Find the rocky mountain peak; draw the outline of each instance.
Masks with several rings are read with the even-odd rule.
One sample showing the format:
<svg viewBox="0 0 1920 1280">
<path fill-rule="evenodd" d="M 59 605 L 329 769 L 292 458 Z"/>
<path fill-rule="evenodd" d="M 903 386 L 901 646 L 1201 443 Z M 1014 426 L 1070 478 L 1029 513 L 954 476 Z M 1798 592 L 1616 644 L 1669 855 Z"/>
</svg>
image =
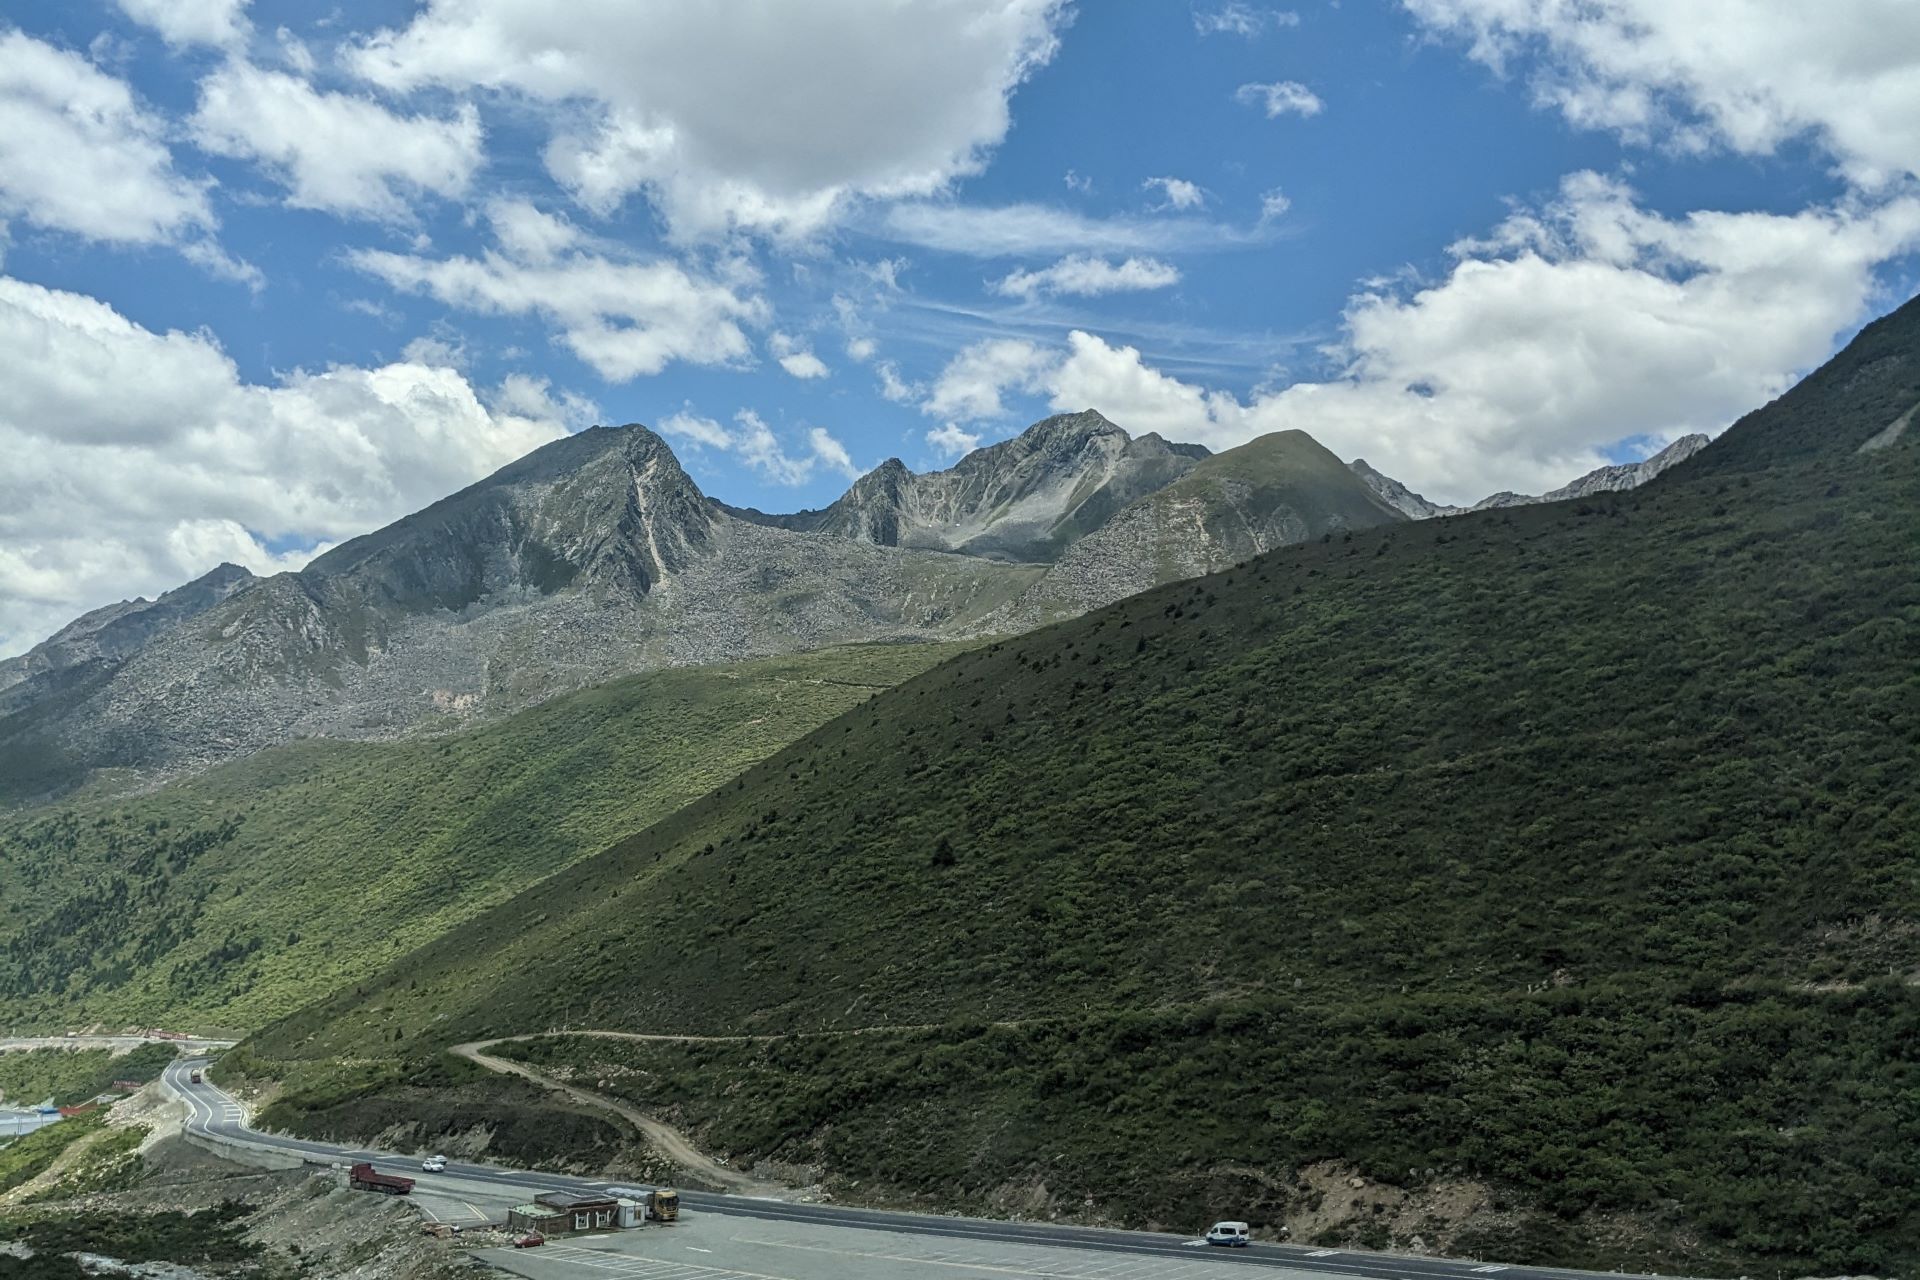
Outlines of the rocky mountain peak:
<svg viewBox="0 0 1920 1280">
<path fill-rule="evenodd" d="M 318 578 L 351 578 L 377 599 L 409 610 L 464 607 L 513 589 L 547 593 L 573 585 L 640 595 L 685 565 L 709 536 L 714 511 L 662 438 L 638 424 L 614 428 L 598 426 L 552 442 L 461 491 L 379 531 L 351 541 L 316 559 L 305 572 Z"/>
</svg>

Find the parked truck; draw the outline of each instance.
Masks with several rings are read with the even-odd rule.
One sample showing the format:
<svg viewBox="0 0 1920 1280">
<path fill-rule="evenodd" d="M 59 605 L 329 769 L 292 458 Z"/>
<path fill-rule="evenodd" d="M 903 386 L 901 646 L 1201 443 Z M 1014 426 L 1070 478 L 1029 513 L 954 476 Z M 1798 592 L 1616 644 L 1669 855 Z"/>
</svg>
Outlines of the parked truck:
<svg viewBox="0 0 1920 1280">
<path fill-rule="evenodd" d="M 349 1175 L 349 1184 L 353 1189 L 371 1191 L 392 1195 L 409 1195 L 415 1185 L 415 1180 L 407 1177 L 380 1173 L 369 1163 L 362 1162 L 352 1166 Z"/>
</svg>

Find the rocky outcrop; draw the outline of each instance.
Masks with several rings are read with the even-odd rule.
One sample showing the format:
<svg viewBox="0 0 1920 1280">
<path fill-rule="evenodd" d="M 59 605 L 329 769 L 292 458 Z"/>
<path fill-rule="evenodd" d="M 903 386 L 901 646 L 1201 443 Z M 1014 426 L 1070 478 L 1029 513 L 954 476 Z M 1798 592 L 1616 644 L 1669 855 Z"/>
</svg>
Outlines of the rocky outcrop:
<svg viewBox="0 0 1920 1280">
<path fill-rule="evenodd" d="M 1382 500 L 1411 519 L 1424 519 L 1456 513 L 1466 508 L 1434 503 L 1401 482 L 1385 475 L 1371 466 L 1363 459 L 1356 459 L 1349 465 L 1354 473 Z"/>
<path fill-rule="evenodd" d="M 1356 473 L 1302 431 L 1272 433 L 1202 461 L 1180 480 L 1128 505 L 1100 528 L 1075 542 L 1047 576 L 1023 593 L 1005 615 L 1010 621 L 1027 626 L 1075 613 L 1172 581 L 1213 572 L 1278 547 L 1336 533 L 1396 522 L 1409 518 L 1381 497 Z"/>
<path fill-rule="evenodd" d="M 1093 410 L 1047 418 L 1012 439 L 971 452 L 948 470 L 917 475 L 893 458 L 855 482 L 843 497 L 825 509 L 781 516 L 744 509 L 729 509 L 743 518 L 774 527 L 884 545 L 958 552 L 1012 562 L 1051 562 L 1130 503 L 1175 481 L 1209 454 L 1203 446 L 1170 444 L 1154 433 L 1136 439 Z"/>
<path fill-rule="evenodd" d="M 157 632 L 203 613 L 257 580 L 243 567 L 224 563 L 202 576 L 151 601 L 141 598 L 108 606 L 86 613 L 25 654 L 0 662 L 0 693 L 35 677 L 79 667 L 116 665 L 146 644 Z"/>
<path fill-rule="evenodd" d="M 1378 497 L 1412 519 L 1425 519 L 1462 513 L 1558 501 L 1631 489 L 1648 482 L 1670 468 L 1693 457 L 1710 443 L 1710 438 L 1702 433 L 1683 436 L 1652 456 L 1639 462 L 1601 467 L 1543 495 L 1529 495 L 1503 490 L 1466 507 L 1434 503 L 1358 458 L 1349 466 Z"/>
</svg>

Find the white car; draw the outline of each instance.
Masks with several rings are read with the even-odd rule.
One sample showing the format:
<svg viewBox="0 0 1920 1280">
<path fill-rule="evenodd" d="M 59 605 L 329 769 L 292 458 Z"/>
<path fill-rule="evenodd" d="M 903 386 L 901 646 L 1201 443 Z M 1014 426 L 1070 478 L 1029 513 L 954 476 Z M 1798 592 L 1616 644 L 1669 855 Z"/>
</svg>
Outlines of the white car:
<svg viewBox="0 0 1920 1280">
<path fill-rule="evenodd" d="M 422 1171 L 432 1173 L 443 1172 L 447 1166 L 447 1161 L 444 1156 L 436 1154 L 427 1157 L 422 1163 L 421 1167 Z"/>
<path fill-rule="evenodd" d="M 1203 1237 L 1208 1245 L 1232 1247 L 1247 1247 L 1250 1243 L 1249 1225 L 1245 1222 L 1231 1221 L 1216 1222 Z"/>
</svg>

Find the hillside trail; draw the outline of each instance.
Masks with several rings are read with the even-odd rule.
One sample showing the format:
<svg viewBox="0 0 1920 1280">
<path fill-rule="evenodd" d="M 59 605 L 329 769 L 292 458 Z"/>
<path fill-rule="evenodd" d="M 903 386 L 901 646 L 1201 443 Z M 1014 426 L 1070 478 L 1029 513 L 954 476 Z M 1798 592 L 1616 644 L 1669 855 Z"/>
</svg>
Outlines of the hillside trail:
<svg viewBox="0 0 1920 1280">
<path fill-rule="evenodd" d="M 485 1049 L 505 1041 L 529 1039 L 533 1036 L 513 1036 L 452 1046 L 453 1053 L 493 1072 L 517 1076 L 595 1109 L 611 1112 L 641 1131 L 653 1148 L 698 1180 L 732 1194 L 779 1198 L 792 1194 L 794 1188 L 757 1179 L 720 1164 L 694 1146 L 685 1134 L 617 1099 L 555 1079 L 531 1066 L 486 1054 Z"/>
<path fill-rule="evenodd" d="M 502 1043 L 523 1042 L 555 1035 L 657 1043 L 767 1043 L 790 1039 L 838 1037 L 934 1030 L 940 1024 L 916 1024 L 805 1032 L 716 1035 L 641 1033 L 587 1029 L 564 1029 L 504 1036 L 450 1046 L 450 1052 L 496 1073 L 515 1075 L 588 1106 L 613 1113 L 638 1128 L 658 1151 L 698 1179 L 733 1194 L 780 1198 L 793 1194 L 796 1188 L 753 1178 L 719 1163 L 698 1149 L 683 1132 L 619 1100 L 557 1079 L 526 1064 L 493 1056 L 485 1051 Z M 997 1028 L 1015 1027 L 1038 1019 L 998 1021 L 985 1024 Z"/>
</svg>

